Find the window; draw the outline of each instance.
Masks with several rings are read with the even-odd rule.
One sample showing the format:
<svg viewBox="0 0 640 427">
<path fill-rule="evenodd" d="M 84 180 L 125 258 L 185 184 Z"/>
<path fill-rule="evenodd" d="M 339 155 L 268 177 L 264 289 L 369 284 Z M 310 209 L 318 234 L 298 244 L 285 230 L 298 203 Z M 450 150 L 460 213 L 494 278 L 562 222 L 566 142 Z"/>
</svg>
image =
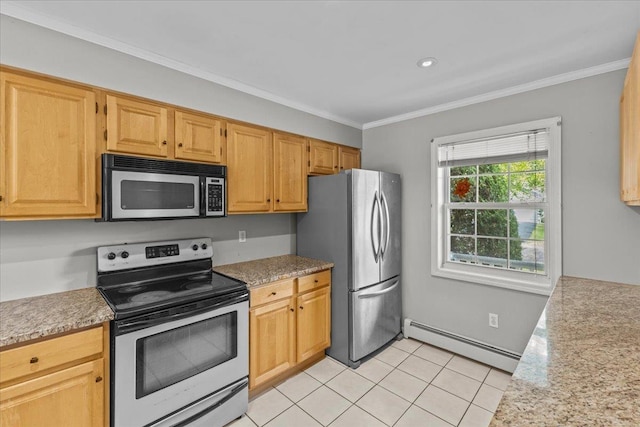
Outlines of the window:
<svg viewBox="0 0 640 427">
<path fill-rule="evenodd" d="M 440 276 L 538 293 L 548 294 L 559 277 L 561 268 L 560 155 L 560 117 L 433 139 L 432 145 L 432 274 Z"/>
</svg>

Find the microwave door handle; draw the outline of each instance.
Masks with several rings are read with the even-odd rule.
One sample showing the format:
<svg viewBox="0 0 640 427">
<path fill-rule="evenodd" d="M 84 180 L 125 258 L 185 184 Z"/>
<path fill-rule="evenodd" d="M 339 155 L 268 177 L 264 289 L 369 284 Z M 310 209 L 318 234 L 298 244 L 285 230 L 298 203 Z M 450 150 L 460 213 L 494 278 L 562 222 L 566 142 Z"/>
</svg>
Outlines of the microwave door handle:
<svg viewBox="0 0 640 427">
<path fill-rule="evenodd" d="M 200 216 L 206 216 L 206 211 L 207 207 L 206 202 L 207 198 L 206 189 L 207 188 L 206 183 L 206 177 L 201 176 L 200 179 Z"/>
</svg>

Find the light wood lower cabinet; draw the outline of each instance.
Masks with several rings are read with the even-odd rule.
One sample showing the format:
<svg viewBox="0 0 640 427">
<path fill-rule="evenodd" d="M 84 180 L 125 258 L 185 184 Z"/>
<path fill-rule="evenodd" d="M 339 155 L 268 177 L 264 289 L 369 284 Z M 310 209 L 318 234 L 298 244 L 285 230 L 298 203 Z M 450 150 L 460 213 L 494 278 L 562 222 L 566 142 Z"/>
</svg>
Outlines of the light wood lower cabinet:
<svg viewBox="0 0 640 427">
<path fill-rule="evenodd" d="M 251 290 L 250 329 L 250 361 L 249 384 L 250 390 L 269 384 L 273 379 L 281 379 L 289 372 L 293 373 L 299 365 L 315 356 L 323 355 L 325 349 L 330 346 L 330 290 L 331 274 L 330 269 L 296 279 L 288 279 L 280 281 Z"/>
<path fill-rule="evenodd" d="M 0 381 L 0 425 L 5 426 L 105 426 L 109 426 L 108 332 L 108 324 L 99 327 L 35 343 L 0 351 L 0 366 L 2 370 Z"/>
</svg>

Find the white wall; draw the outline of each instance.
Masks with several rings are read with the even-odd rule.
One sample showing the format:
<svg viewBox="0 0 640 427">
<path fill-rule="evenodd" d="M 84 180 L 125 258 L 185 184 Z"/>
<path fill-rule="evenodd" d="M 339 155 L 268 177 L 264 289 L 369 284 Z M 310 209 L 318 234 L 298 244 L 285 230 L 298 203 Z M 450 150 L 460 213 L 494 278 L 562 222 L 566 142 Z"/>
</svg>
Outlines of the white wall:
<svg viewBox="0 0 640 427">
<path fill-rule="evenodd" d="M 619 201 L 618 103 L 626 70 L 605 74 L 367 130 L 363 133 L 363 167 L 400 173 L 403 178 L 403 233 L 404 315 L 423 323 L 517 352 L 523 350 L 546 301 L 546 297 L 504 289 L 430 276 L 430 140 L 436 137 L 562 115 L 563 274 L 640 285 L 640 208 L 627 207 Z M 499 313 L 500 329 L 488 327 L 488 312 Z"/>
<path fill-rule="evenodd" d="M 91 220 L 0 222 L 0 301 L 95 286 L 96 266 L 95 247 L 107 244 L 204 236 L 213 238 L 214 264 L 218 265 L 284 254 L 295 253 L 295 216 L 290 214 L 232 216 L 227 218 L 148 222 L 114 223 L 97 223 Z M 361 146 L 362 134 L 360 130 L 296 110 L 83 41 L 5 16 L 0 16 L 0 63 L 145 97 L 275 128 L 357 147 Z M 238 230 L 247 230 L 247 243 L 238 243 Z"/>
</svg>

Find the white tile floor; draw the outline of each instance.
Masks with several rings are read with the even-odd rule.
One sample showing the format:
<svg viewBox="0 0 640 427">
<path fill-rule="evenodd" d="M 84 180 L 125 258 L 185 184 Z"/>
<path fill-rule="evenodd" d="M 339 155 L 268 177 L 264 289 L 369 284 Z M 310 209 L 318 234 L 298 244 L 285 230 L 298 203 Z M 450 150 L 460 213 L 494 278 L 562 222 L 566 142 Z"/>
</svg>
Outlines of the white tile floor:
<svg viewBox="0 0 640 427">
<path fill-rule="evenodd" d="M 251 400 L 247 414 L 228 427 L 305 427 L 320 426 L 343 427 L 421 427 L 425 426 L 442 427 L 484 427 L 488 425 L 510 379 L 509 374 L 438 348 L 410 339 L 396 342 L 355 370 L 349 368 L 328 357 L 311 367 Z"/>
</svg>

